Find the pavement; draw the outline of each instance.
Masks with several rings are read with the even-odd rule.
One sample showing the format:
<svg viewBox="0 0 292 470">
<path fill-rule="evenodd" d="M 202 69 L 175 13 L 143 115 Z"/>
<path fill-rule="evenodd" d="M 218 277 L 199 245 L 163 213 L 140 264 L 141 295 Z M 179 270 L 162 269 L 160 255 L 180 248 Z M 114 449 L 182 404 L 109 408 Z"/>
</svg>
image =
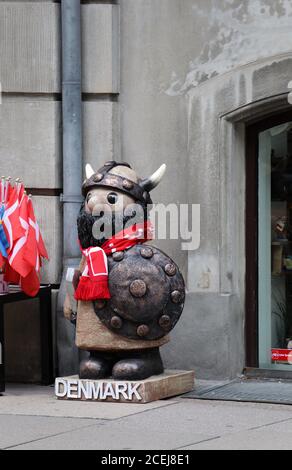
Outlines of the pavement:
<svg viewBox="0 0 292 470">
<path fill-rule="evenodd" d="M 54 388 L 32 385 L 8 385 L 5 394 L 0 397 L 0 449 L 51 450 L 55 449 L 66 450 L 157 450 L 240 449 L 292 449 L 292 406 L 257 403 L 212 401 L 179 397 L 146 404 L 124 404 L 114 403 L 66 401 L 58 400 L 54 397 Z"/>
</svg>

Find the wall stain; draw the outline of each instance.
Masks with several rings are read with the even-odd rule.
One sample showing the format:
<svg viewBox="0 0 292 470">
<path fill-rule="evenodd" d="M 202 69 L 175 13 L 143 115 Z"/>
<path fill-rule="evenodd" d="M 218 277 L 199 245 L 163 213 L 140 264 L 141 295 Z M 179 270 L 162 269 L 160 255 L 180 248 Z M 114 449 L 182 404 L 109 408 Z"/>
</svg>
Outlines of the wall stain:
<svg viewBox="0 0 292 470">
<path fill-rule="evenodd" d="M 206 36 L 210 37 L 210 41 L 205 43 L 198 57 L 189 63 L 189 72 L 183 77 L 174 72 L 170 78 L 170 84 L 164 92 L 170 96 L 176 96 L 186 94 L 193 88 L 214 76 L 225 73 L 235 68 L 266 58 L 292 51 L 292 0 L 245 0 L 225 0 L 221 2 L 212 0 L 211 9 L 207 11 L 194 4 L 193 9 L 194 21 L 207 20 L 208 28 Z"/>
</svg>

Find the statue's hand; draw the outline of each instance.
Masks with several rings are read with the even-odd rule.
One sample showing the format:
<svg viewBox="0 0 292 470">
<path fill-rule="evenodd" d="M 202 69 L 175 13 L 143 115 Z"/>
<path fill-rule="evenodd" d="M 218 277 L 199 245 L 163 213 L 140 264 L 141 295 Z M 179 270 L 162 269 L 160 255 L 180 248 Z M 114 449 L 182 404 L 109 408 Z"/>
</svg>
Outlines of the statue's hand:
<svg viewBox="0 0 292 470">
<path fill-rule="evenodd" d="M 78 286 L 81 275 L 81 271 L 76 269 L 74 273 L 73 279 L 72 282 L 74 289 L 75 292 Z"/>
<path fill-rule="evenodd" d="M 68 293 L 67 292 L 65 299 L 63 309 L 65 318 L 69 320 L 71 320 L 71 315 L 72 317 L 73 311 L 71 306 L 70 297 Z"/>
</svg>

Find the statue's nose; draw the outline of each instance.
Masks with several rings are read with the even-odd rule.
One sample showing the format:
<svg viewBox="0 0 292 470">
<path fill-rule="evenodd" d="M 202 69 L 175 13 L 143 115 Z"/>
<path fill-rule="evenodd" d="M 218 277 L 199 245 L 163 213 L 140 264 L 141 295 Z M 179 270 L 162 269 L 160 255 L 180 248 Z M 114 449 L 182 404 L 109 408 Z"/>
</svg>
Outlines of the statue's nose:
<svg viewBox="0 0 292 470">
<path fill-rule="evenodd" d="M 100 203 L 96 198 L 92 198 L 88 203 L 88 206 L 92 215 L 95 216 L 103 216 L 105 213 L 110 212 L 110 208 L 109 208 L 108 204 L 104 203 Z"/>
<path fill-rule="evenodd" d="M 91 195 L 90 199 L 87 202 L 88 208 L 89 208 L 91 212 L 95 206 L 99 204 L 101 204 L 100 198 L 96 195 Z"/>
</svg>

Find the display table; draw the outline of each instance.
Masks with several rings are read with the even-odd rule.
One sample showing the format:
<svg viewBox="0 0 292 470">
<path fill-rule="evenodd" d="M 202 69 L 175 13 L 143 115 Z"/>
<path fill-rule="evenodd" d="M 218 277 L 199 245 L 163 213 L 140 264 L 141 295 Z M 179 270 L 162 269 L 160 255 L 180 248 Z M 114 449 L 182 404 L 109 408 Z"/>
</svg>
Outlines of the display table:
<svg viewBox="0 0 292 470">
<path fill-rule="evenodd" d="M 44 385 L 48 385 L 54 382 L 53 365 L 52 329 L 51 310 L 51 286 L 41 286 L 38 295 L 33 298 L 39 298 L 40 326 L 41 354 L 41 383 Z M 20 301 L 31 300 L 32 298 L 21 292 L 13 292 L 1 295 L 0 296 L 0 393 L 5 390 L 5 348 L 4 325 L 4 308 L 5 304 L 12 303 Z"/>
</svg>

